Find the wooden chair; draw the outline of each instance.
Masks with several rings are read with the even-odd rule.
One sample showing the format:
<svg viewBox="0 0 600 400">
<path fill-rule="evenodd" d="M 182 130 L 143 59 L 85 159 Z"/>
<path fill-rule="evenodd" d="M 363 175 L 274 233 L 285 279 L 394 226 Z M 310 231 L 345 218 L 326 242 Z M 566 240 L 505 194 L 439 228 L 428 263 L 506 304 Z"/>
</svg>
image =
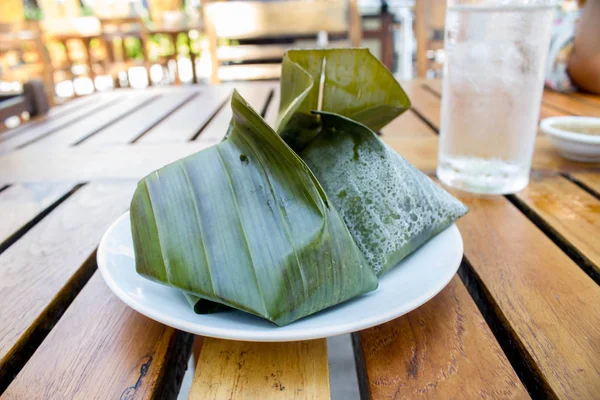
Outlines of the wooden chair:
<svg viewBox="0 0 600 400">
<path fill-rule="evenodd" d="M 93 66 L 94 62 L 90 42 L 100 34 L 99 23 L 95 17 L 81 17 L 81 4 L 79 0 L 63 0 L 59 2 L 55 0 L 37 0 L 38 5 L 42 11 L 44 18 L 41 22 L 44 42 L 50 50 L 51 58 L 56 76 L 61 80 L 73 80 L 78 76 L 88 76 L 93 82 L 96 76 Z M 59 43 L 65 51 L 56 52 L 51 50 Z M 76 68 L 82 65 L 86 68 Z M 77 69 L 77 74 L 73 71 Z"/>
<path fill-rule="evenodd" d="M 415 0 L 415 35 L 417 47 L 416 52 L 417 76 L 420 78 L 426 78 L 429 70 L 433 70 L 436 73 L 441 73 L 441 64 L 435 62 L 432 57 L 428 57 L 428 52 L 443 49 L 444 43 L 445 14 L 446 10 L 446 0 Z"/>
<path fill-rule="evenodd" d="M 43 82 L 37 80 L 33 80 L 23 84 L 23 91 L 20 93 L 0 93 L 0 129 L 2 128 L 2 124 L 10 117 L 16 116 L 20 118 L 26 112 L 32 117 L 38 116 L 46 113 L 49 109 L 49 100 L 46 94 Z"/>
<path fill-rule="evenodd" d="M 293 46 L 293 42 L 285 44 L 219 46 L 219 42 L 224 39 L 240 41 L 256 40 L 271 41 L 285 38 L 293 40 L 305 38 L 314 38 L 322 31 L 333 37 L 347 36 L 353 46 L 360 46 L 362 38 L 361 23 L 356 0 L 318 0 L 312 1 L 293 0 L 270 2 L 243 1 L 209 2 L 202 7 L 203 19 L 208 40 L 212 66 L 211 75 L 211 83 L 217 83 L 222 80 L 251 79 L 270 79 L 280 77 L 280 61 L 285 51 Z M 252 62 L 262 62 L 257 65 Z M 222 66 L 223 63 L 231 64 Z"/>
<path fill-rule="evenodd" d="M 107 58 L 104 72 L 112 77 L 116 87 L 120 87 L 120 81 L 118 77 L 120 72 L 128 72 L 129 68 L 136 66 L 143 66 L 147 73 L 149 85 L 152 85 L 150 70 L 151 65 L 148 54 L 149 31 L 141 17 L 120 17 L 100 17 L 101 31 L 101 38 L 105 46 L 107 53 Z M 142 61 L 128 59 L 125 44 L 125 40 L 130 37 L 137 38 L 141 43 L 141 48 L 143 59 Z M 120 48 L 116 47 L 117 38 L 120 43 Z"/>
<path fill-rule="evenodd" d="M 16 55 L 17 63 L 6 62 L 0 65 L 0 80 L 7 81 L 15 81 L 23 84 L 27 81 L 33 78 L 40 78 L 43 83 L 48 98 L 53 105 L 54 100 L 54 70 L 48 53 L 41 38 L 41 31 L 38 23 L 21 21 L 23 22 L 8 24 L 0 24 L 0 59 L 10 54 Z"/>
</svg>

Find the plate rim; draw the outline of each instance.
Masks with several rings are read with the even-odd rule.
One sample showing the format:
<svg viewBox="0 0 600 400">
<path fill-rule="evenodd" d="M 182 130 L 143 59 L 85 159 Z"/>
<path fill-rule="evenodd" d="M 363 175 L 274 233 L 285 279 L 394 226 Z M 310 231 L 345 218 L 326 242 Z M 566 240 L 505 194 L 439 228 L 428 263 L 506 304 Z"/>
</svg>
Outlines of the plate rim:
<svg viewBox="0 0 600 400">
<path fill-rule="evenodd" d="M 123 220 L 129 218 L 130 212 L 126 211 L 114 221 L 104 233 L 97 248 L 97 264 L 104 281 L 115 295 L 128 306 L 143 315 L 160 323 L 192 334 L 215 338 L 230 340 L 260 342 L 286 342 L 319 339 L 351 333 L 366 329 L 383 324 L 408 313 L 428 302 L 445 288 L 455 276 L 460 266 L 464 253 L 464 247 L 462 237 L 458 228 L 454 223 L 440 233 L 450 230 L 457 235 L 460 255 L 456 261 L 451 274 L 439 284 L 431 288 L 424 294 L 408 302 L 408 307 L 402 307 L 402 311 L 398 313 L 398 308 L 393 308 L 385 313 L 362 319 L 357 323 L 336 324 L 323 328 L 304 328 L 301 334 L 293 330 L 277 332 L 279 327 L 273 325 L 273 331 L 242 331 L 196 324 L 166 315 L 151 308 L 143 306 L 132 298 L 118 285 L 107 267 L 106 253 L 107 241 L 110 235 Z M 421 250 L 425 246 L 421 246 L 415 253 Z M 310 318 L 310 315 L 303 318 Z"/>
</svg>

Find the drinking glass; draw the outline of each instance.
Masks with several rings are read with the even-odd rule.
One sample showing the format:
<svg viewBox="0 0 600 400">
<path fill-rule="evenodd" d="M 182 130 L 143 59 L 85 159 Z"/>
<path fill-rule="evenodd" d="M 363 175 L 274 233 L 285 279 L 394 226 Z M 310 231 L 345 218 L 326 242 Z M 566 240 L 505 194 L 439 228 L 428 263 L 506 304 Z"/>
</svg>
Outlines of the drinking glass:
<svg viewBox="0 0 600 400">
<path fill-rule="evenodd" d="M 550 41 L 555 3 L 550 0 L 448 0 L 446 19 L 445 46 L 446 59 L 444 71 L 439 150 L 437 177 L 447 185 L 472 192 L 490 194 L 505 194 L 517 192 L 528 184 L 543 87 L 545 63 Z"/>
</svg>

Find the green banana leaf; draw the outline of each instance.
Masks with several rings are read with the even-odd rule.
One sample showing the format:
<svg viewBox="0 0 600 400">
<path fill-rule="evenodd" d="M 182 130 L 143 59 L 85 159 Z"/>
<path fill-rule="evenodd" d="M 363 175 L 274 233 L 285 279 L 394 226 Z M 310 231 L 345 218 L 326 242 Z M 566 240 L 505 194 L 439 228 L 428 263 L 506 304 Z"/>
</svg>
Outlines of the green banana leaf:
<svg viewBox="0 0 600 400">
<path fill-rule="evenodd" d="M 315 110 L 331 112 L 350 118 L 367 126 L 376 132 L 411 106 L 409 99 L 395 79 L 385 66 L 366 49 L 328 49 L 326 50 L 289 50 L 282 61 L 281 92 L 280 108 L 275 128 L 292 149 L 299 152 L 321 131 L 320 117 L 311 112 Z"/>
<path fill-rule="evenodd" d="M 151 174 L 140 181 L 131 204 L 131 220 L 137 272 L 152 280 L 181 289 L 196 307 L 198 297 L 206 301 L 199 309 L 214 302 L 255 314 L 280 326 L 375 289 L 378 282 L 339 214 L 308 167 L 235 91 L 231 102 L 233 117 L 227 138 L 217 145 L 182 159 Z"/>
<path fill-rule="evenodd" d="M 320 112 L 323 130 L 300 154 L 325 190 L 335 207 L 342 216 L 357 244 L 370 265 L 378 275 L 388 270 L 431 238 L 441 232 L 467 212 L 467 208 L 385 144 L 366 126 L 337 114 Z"/>
<path fill-rule="evenodd" d="M 468 211 L 464 205 L 434 183 L 381 141 L 374 133 L 411 106 L 400 85 L 384 66 L 365 49 L 335 49 L 327 50 L 289 51 L 283 61 L 281 84 L 281 101 L 276 127 L 280 135 L 301 157 L 309 166 L 342 216 L 359 247 L 376 273 L 380 275 L 454 222 Z"/>
</svg>

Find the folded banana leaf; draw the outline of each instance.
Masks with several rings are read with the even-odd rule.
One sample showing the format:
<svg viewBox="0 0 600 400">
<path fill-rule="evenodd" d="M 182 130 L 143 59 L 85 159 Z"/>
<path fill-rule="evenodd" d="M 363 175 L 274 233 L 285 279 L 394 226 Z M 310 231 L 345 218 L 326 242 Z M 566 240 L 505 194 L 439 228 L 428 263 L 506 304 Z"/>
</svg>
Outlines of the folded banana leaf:
<svg viewBox="0 0 600 400">
<path fill-rule="evenodd" d="M 162 168 L 140 181 L 131 203 L 131 220 L 137 272 L 152 280 L 181 289 L 194 304 L 198 298 L 246 311 L 282 325 L 375 289 L 378 281 L 340 216 L 308 167 L 235 91 L 232 100 L 233 117 L 227 138 L 221 143 Z"/>
<path fill-rule="evenodd" d="M 466 213 L 467 208 L 383 143 L 373 132 L 378 130 L 411 106 L 403 90 L 388 70 L 365 49 L 336 49 L 327 50 L 289 51 L 283 61 L 281 84 L 281 101 L 277 124 L 278 132 L 309 166 L 342 216 L 359 247 L 376 273 L 380 275 Z"/>
<path fill-rule="evenodd" d="M 391 73 L 366 49 L 329 49 L 325 50 L 289 50 L 282 61 L 281 92 L 280 108 L 275 128 L 285 141 L 298 153 L 321 131 L 320 116 L 311 113 L 315 110 L 331 112 L 350 118 L 367 126 L 372 130 L 377 131 L 410 107 L 410 101 Z"/>
<path fill-rule="evenodd" d="M 343 218 L 358 246 L 377 275 L 386 271 L 426 242 L 449 226 L 467 212 L 467 208 L 385 144 L 369 128 L 352 120 L 333 113 L 320 112 L 323 130 L 300 154 L 316 177 Z"/>
</svg>

